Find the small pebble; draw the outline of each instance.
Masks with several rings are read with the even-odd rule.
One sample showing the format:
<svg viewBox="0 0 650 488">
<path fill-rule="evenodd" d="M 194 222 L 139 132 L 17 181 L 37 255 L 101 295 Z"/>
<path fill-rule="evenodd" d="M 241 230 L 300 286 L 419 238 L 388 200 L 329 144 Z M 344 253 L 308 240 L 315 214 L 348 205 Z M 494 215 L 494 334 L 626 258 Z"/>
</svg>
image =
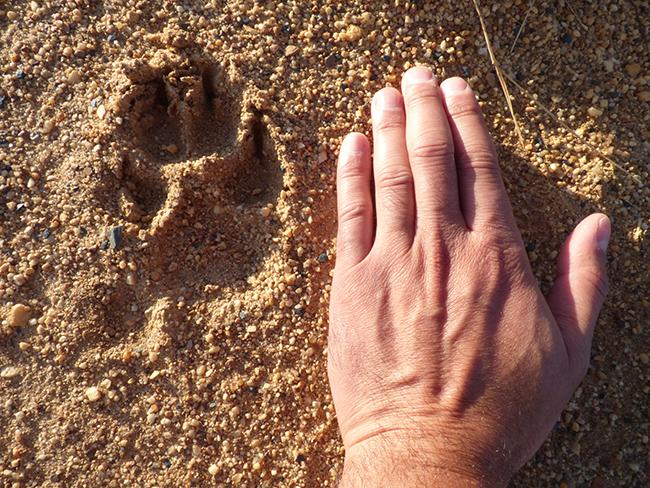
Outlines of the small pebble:
<svg viewBox="0 0 650 488">
<path fill-rule="evenodd" d="M 328 68 L 332 68 L 336 66 L 338 64 L 339 60 L 338 56 L 335 54 L 330 54 L 325 60 L 325 66 Z"/>
<path fill-rule="evenodd" d="M 7 321 L 10 327 L 16 328 L 25 326 L 28 322 L 30 317 L 30 307 L 19 303 L 14 305 L 13 305 L 9 312 L 8 316 Z"/>
<path fill-rule="evenodd" d="M 13 279 L 14 283 L 18 286 L 21 286 L 25 284 L 26 282 L 26 278 L 24 275 L 18 274 L 13 277 Z"/>
<path fill-rule="evenodd" d="M 641 72 L 641 66 L 637 63 L 632 63 L 625 66 L 627 74 L 634 78 Z"/>
<path fill-rule="evenodd" d="M 126 281 L 129 286 L 134 286 L 136 283 L 136 279 L 134 274 L 132 273 L 128 273 L 126 276 Z"/>
<path fill-rule="evenodd" d="M 97 387 L 93 386 L 88 388 L 87 387 L 85 394 L 87 398 L 90 402 L 95 402 L 99 400 L 100 399 L 102 395 L 100 391 Z"/>
<path fill-rule="evenodd" d="M 287 56 L 291 56 L 296 53 L 297 53 L 299 49 L 297 46 L 293 45 L 288 45 L 285 49 L 285 55 Z"/>
<path fill-rule="evenodd" d="M 20 375 L 20 370 L 18 367 L 12 366 L 6 366 L 0 370 L 0 377 L 10 379 L 16 377 L 19 373 Z"/>
<path fill-rule="evenodd" d="M 122 242 L 122 238 L 123 226 L 119 225 L 111 228 L 107 231 L 108 242 L 112 250 L 119 250 L 121 246 Z"/>
<path fill-rule="evenodd" d="M 599 118 L 601 115 L 602 117 L 603 112 L 601 109 L 591 106 L 587 111 L 588 115 L 593 118 Z"/>
<path fill-rule="evenodd" d="M 603 63 L 604 66 L 606 71 L 609 73 L 613 72 L 614 70 L 614 62 L 611 60 L 605 60 Z"/>
<path fill-rule="evenodd" d="M 363 37 L 363 30 L 359 26 L 352 24 L 341 34 L 341 40 L 349 42 L 355 42 L 359 40 Z"/>
<path fill-rule="evenodd" d="M 46 135 L 52 132 L 52 131 L 56 126 L 56 121 L 54 118 L 50 118 L 44 122 L 42 133 Z"/>
<path fill-rule="evenodd" d="M 81 75 L 80 71 L 75 69 L 76 70 L 72 70 L 68 76 L 67 80 L 68 84 L 73 85 L 78 84 L 81 80 Z"/>
</svg>

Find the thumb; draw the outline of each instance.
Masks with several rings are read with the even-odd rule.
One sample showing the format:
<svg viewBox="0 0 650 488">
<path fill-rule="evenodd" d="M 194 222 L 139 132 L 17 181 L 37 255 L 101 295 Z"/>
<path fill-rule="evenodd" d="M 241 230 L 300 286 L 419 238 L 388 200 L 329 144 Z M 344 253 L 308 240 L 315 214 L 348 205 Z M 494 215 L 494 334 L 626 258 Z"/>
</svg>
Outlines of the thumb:
<svg viewBox="0 0 650 488">
<path fill-rule="evenodd" d="M 602 214 L 592 214 L 580 223 L 566 240 L 560 252 L 558 262 L 558 271 L 555 283 L 548 296 L 547 301 L 562 333 L 567 348 L 571 370 L 579 375 L 578 382 L 582 379 L 588 367 L 592 336 L 599 313 L 607 292 L 606 252 L 611 232 L 611 224 L 609 218 Z"/>
</svg>

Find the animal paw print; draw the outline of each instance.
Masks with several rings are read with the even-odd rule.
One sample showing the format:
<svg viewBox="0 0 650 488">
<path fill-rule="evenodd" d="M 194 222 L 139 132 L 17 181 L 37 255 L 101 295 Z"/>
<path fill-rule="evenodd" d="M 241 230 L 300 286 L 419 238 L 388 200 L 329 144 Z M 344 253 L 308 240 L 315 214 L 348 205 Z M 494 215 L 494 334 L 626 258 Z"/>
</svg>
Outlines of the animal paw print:
<svg viewBox="0 0 650 488">
<path fill-rule="evenodd" d="M 122 216 L 145 227 L 148 233 L 147 262 L 155 278 L 188 280 L 192 282 L 225 284 L 243 279 L 255 271 L 258 261 L 269 249 L 278 221 L 263 218 L 261 210 L 276 205 L 283 183 L 283 176 L 278 157 L 278 149 L 269 117 L 263 111 L 264 102 L 257 91 L 249 86 L 232 65 L 222 65 L 207 57 L 184 57 L 163 52 L 157 54 L 149 63 L 130 67 L 120 88 L 117 109 L 123 121 L 117 132 L 124 149 L 119 174 L 123 183 L 118 199 Z"/>
</svg>

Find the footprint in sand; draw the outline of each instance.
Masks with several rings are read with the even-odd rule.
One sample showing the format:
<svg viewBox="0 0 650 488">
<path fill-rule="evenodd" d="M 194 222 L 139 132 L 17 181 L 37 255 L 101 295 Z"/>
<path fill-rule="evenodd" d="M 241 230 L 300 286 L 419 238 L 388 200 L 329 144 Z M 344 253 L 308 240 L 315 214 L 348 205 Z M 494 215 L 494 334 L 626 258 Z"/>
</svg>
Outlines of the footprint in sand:
<svg viewBox="0 0 650 488">
<path fill-rule="evenodd" d="M 146 63 L 135 64 L 126 68 L 119 84 L 116 109 L 123 121 L 114 131 L 122 147 L 118 175 L 123 185 L 118 194 L 121 217 L 138 224 L 147 231 L 146 264 L 154 281 L 165 279 L 168 284 L 180 280 L 195 284 L 228 284 L 244 279 L 253 272 L 269 247 L 278 227 L 277 221 L 264 217 L 278 200 L 283 183 L 283 175 L 269 117 L 263 111 L 264 102 L 255 89 L 247 85 L 233 66 L 220 64 L 205 56 L 182 57 L 162 50 Z"/>
</svg>

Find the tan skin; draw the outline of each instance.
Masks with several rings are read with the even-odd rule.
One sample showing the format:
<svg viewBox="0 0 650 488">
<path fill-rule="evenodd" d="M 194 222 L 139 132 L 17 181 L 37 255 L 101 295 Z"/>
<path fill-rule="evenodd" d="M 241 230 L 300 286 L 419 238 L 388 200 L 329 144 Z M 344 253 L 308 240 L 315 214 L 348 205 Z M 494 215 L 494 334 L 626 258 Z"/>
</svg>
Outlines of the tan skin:
<svg viewBox="0 0 650 488">
<path fill-rule="evenodd" d="M 592 214 L 578 225 L 560 251 L 557 278 L 551 293 L 543 296 L 532 273 L 501 178 L 494 148 L 473 91 L 461 78 L 450 78 L 439 85 L 428 68 L 416 67 L 405 73 L 400 91 L 388 87 L 375 94 L 372 107 L 374 149 L 372 157 L 367 137 L 356 132 L 347 136 L 341 147 L 338 172 L 339 223 L 336 266 L 331 296 L 328 368 L 332 393 L 346 453 L 340 487 L 505 486 L 512 476 L 539 448 L 587 370 L 593 331 L 607 288 L 606 249 L 611 230 L 609 219 L 603 214 Z"/>
</svg>

